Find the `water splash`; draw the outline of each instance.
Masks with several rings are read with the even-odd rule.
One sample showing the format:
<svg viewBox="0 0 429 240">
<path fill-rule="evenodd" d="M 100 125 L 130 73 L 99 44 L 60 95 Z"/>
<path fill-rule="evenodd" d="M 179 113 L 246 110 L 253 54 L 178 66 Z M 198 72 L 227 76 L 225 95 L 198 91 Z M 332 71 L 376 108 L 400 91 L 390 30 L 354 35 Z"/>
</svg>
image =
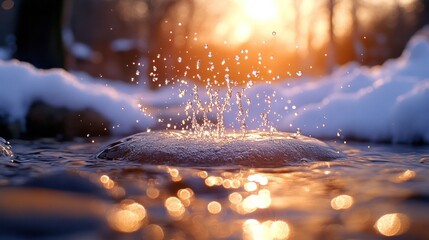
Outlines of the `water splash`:
<svg viewBox="0 0 429 240">
<path fill-rule="evenodd" d="M 225 136 L 227 130 L 233 132 L 238 132 L 245 136 L 249 128 L 259 130 L 270 132 L 275 132 L 272 116 L 279 114 L 271 110 L 272 102 L 278 101 L 272 93 L 261 93 L 262 101 L 257 100 L 253 103 L 248 93 L 256 93 L 252 89 L 256 81 L 264 80 L 262 74 L 260 67 L 253 67 L 247 72 L 237 73 L 235 69 L 235 65 L 239 65 L 248 59 L 249 49 L 243 49 L 237 54 L 229 58 L 216 59 L 215 52 L 211 50 L 207 44 L 202 47 L 207 51 L 208 57 L 213 60 L 195 59 L 189 58 L 194 64 L 189 65 L 183 77 L 188 78 L 192 78 L 198 81 L 192 84 L 188 82 L 181 84 L 180 82 L 177 96 L 181 99 L 184 110 L 184 119 L 181 120 L 181 130 L 187 130 L 194 135 L 205 138 L 221 138 Z M 259 115 L 261 119 L 249 118 L 251 111 L 255 111 L 255 116 Z M 262 65 L 262 53 L 257 53 L 258 59 L 258 64 Z M 179 62 L 184 61 L 184 55 L 177 58 Z M 236 76 L 238 74 L 245 77 L 242 79 Z M 211 72 L 211 76 L 206 75 Z"/>
<path fill-rule="evenodd" d="M 0 138 L 0 160 L 7 159 L 5 160 L 11 161 L 13 160 L 14 154 L 12 151 L 12 147 L 9 142 L 4 139 L 1 136 Z"/>
</svg>

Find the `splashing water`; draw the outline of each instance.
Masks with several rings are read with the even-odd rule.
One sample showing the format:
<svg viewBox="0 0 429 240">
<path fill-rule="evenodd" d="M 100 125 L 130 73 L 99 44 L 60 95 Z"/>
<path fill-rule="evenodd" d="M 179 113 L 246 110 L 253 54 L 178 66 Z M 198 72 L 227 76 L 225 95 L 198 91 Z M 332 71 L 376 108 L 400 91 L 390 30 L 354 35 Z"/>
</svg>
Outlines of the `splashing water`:
<svg viewBox="0 0 429 240">
<path fill-rule="evenodd" d="M 205 83 L 205 87 L 195 83 L 189 91 L 179 90 L 179 98 L 184 99 L 184 105 L 185 119 L 181 121 L 184 126 L 182 129 L 190 130 L 190 133 L 203 138 L 220 138 L 225 137 L 227 131 L 238 132 L 245 136 L 248 130 L 248 121 L 255 121 L 255 119 L 249 119 L 249 114 L 252 108 L 250 99 L 246 94 L 254 85 L 254 81 L 259 78 L 259 70 L 253 68 L 248 74 L 244 74 L 248 78 L 241 82 L 231 79 L 230 73 L 231 69 L 226 63 L 226 59 L 222 59 L 220 64 L 225 67 L 222 82 L 217 79 L 221 72 L 215 72 L 216 67 L 213 61 L 208 62 L 207 71 L 213 71 L 213 77 L 202 80 L 200 74 L 196 74 L 196 78 Z M 265 106 L 260 114 L 260 123 L 257 129 L 262 131 L 275 132 L 276 130 L 269 118 L 271 114 L 271 96 L 266 96 Z M 203 70 L 205 66 L 199 58 L 196 62 L 195 69 L 199 71 Z M 233 123 L 226 123 L 225 117 L 226 113 L 235 115 Z M 240 64 L 241 56 L 235 55 L 232 60 L 235 60 L 236 64 Z M 213 51 L 208 52 L 209 57 L 214 57 Z M 248 50 L 242 50 L 241 54 L 248 54 Z M 204 49 L 208 49 L 208 45 L 204 44 Z M 189 96 L 184 96 L 187 91 Z M 259 52 L 258 56 L 262 56 Z M 189 85 L 187 81 L 185 85 Z"/>
<path fill-rule="evenodd" d="M 171 81 L 180 82 L 177 97 L 183 100 L 184 104 L 185 119 L 181 120 L 183 129 L 179 131 L 166 120 L 167 131 L 144 132 L 127 137 L 109 145 L 95 155 L 96 159 L 119 160 L 125 160 L 157 165 L 167 165 L 192 167 L 221 166 L 278 167 L 309 161 L 325 161 L 343 157 L 345 156 L 319 140 L 294 133 L 287 133 L 277 132 L 270 118 L 272 116 L 279 116 L 278 112 L 272 111 L 272 105 L 277 99 L 276 91 L 256 93 L 255 107 L 248 96 L 248 91 L 254 86 L 254 82 L 259 75 L 259 70 L 254 69 L 243 75 L 248 77 L 242 82 L 232 79 L 231 75 L 235 69 L 225 64 L 224 73 L 215 72 L 212 78 L 201 79 L 200 71 L 213 71 L 215 67 L 213 62 L 206 63 L 198 59 L 195 63 L 195 68 L 197 72 L 193 77 L 206 85 L 195 83 L 190 86 L 187 81 Z M 248 123 L 258 122 L 254 119 L 249 119 L 250 110 L 260 112 L 259 127 L 255 130 L 248 130 Z M 246 57 L 236 56 L 232 58 L 238 64 Z M 213 57 L 211 50 L 208 57 Z M 222 82 L 217 78 L 223 76 Z M 248 54 L 246 49 L 242 54 Z M 158 122 L 164 122 L 163 118 Z M 258 56 L 262 59 L 260 52 Z M 225 60 L 221 60 L 224 65 Z"/>
<path fill-rule="evenodd" d="M 13 159 L 14 155 L 11 149 L 12 148 L 9 142 L 4 139 L 0 137 L 0 160 L 1 160 L 5 159 L 11 161 Z"/>
</svg>

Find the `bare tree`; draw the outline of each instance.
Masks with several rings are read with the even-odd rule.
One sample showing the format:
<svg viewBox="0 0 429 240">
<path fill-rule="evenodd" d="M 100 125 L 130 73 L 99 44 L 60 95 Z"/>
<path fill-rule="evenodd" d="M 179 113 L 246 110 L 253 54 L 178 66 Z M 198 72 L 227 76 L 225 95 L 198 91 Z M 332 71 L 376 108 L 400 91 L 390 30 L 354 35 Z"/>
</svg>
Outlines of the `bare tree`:
<svg viewBox="0 0 429 240">
<path fill-rule="evenodd" d="M 327 60 L 326 65 L 327 63 L 327 69 L 328 73 L 330 73 L 334 70 L 336 62 L 336 43 L 334 28 L 334 16 L 335 0 L 328 0 L 329 21 L 329 39 L 327 55 Z"/>
<path fill-rule="evenodd" d="M 27 0 L 21 0 L 19 4 L 18 16 L 15 34 L 16 38 L 16 51 L 14 57 L 20 60 L 29 62 L 40 68 L 46 68 L 63 67 L 64 65 L 63 46 L 61 38 L 61 18 L 63 5 L 63 1 L 57 0 L 41 0 L 37 1 Z"/>
<path fill-rule="evenodd" d="M 360 38 L 361 38 L 361 34 L 360 23 L 357 14 L 359 10 L 360 6 L 360 1 L 350 0 L 352 5 L 351 13 L 352 19 L 352 24 L 351 29 L 352 33 L 353 48 L 355 55 L 355 59 L 357 60 L 363 56 L 364 52 L 364 47 Z"/>
</svg>

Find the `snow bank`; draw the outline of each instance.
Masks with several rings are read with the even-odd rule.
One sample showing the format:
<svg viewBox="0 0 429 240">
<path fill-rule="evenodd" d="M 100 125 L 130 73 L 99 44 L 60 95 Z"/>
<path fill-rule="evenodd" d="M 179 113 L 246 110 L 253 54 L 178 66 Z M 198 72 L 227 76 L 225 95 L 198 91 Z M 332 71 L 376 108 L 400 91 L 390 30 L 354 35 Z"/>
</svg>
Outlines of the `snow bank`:
<svg viewBox="0 0 429 240">
<path fill-rule="evenodd" d="M 425 29 L 411 39 L 401 57 L 388 61 L 381 66 L 369 68 L 354 63 L 344 66 L 329 76 L 319 79 L 305 79 L 299 78 L 292 81 L 282 81 L 274 85 L 258 84 L 246 90 L 243 99 L 249 98 L 251 106 L 242 105 L 250 111 L 246 121 L 247 129 L 256 129 L 262 125 L 261 113 L 268 113 L 268 119 L 277 130 L 295 132 L 298 128 L 303 134 L 321 138 L 349 139 L 353 138 L 372 141 L 384 141 L 409 143 L 418 141 L 429 142 L 429 28 Z M 64 107 L 77 110 L 85 108 L 92 108 L 109 119 L 112 123 L 113 133 L 123 134 L 135 129 L 143 130 L 156 126 L 160 115 L 170 116 L 177 115 L 177 109 L 182 109 L 186 99 L 192 99 L 192 86 L 175 86 L 155 91 L 123 83 L 115 83 L 82 75 L 68 73 L 62 70 L 38 70 L 30 65 L 16 61 L 0 61 L 0 116 L 6 117 L 8 121 L 23 120 L 32 102 L 41 100 L 53 106 Z M 234 98 L 231 102 L 232 110 L 225 115 L 226 127 L 240 128 L 237 118 L 238 106 Z M 187 97 L 178 98 L 180 89 L 187 89 Z M 202 99 L 207 99 L 203 86 L 199 94 Z M 143 108 L 147 107 L 152 116 L 140 110 L 139 103 Z M 234 89 L 234 94 L 241 89 Z"/>
<path fill-rule="evenodd" d="M 28 110 L 32 103 L 39 100 L 49 104 L 55 107 L 64 107 L 74 110 L 82 110 L 86 108 L 90 108 L 98 112 L 110 120 L 113 124 L 112 129 L 114 133 L 120 133 L 129 132 L 134 128 L 151 126 L 154 120 L 141 111 L 138 105 L 140 99 L 135 97 L 135 92 L 125 86 L 111 87 L 108 82 L 101 79 L 79 78 L 63 70 L 58 69 L 48 70 L 39 70 L 28 64 L 16 61 L 11 61 L 5 62 L 0 60 L 0 115 L 8 121 L 19 121 L 23 124 Z"/>
<path fill-rule="evenodd" d="M 381 66 L 370 68 L 348 65 L 323 79 L 316 81 L 304 81 L 300 83 L 295 83 L 295 87 L 278 89 L 278 94 L 292 100 L 295 110 L 287 112 L 277 128 L 283 131 L 295 131 L 298 127 L 303 134 L 324 138 L 334 138 L 338 136 L 348 138 L 357 138 L 362 140 L 399 142 L 404 143 L 419 142 L 423 141 L 429 144 L 429 29 L 427 28 L 411 39 L 402 55 L 398 59 L 390 60 Z M 284 108 L 284 104 L 279 103 L 272 109 L 280 111 Z"/>
</svg>

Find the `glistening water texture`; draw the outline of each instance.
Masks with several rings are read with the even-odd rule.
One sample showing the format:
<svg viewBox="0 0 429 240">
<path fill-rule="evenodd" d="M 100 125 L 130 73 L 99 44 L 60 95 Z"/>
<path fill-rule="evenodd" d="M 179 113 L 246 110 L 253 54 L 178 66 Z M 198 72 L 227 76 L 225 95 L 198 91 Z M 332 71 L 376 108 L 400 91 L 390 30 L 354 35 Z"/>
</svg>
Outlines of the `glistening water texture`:
<svg viewBox="0 0 429 240">
<path fill-rule="evenodd" d="M 32 237 L 43 239 L 143 239 L 281 239 L 379 239 L 389 236 L 396 236 L 402 239 L 426 239 L 429 225 L 429 174 L 429 149 L 425 147 L 390 145 L 371 145 L 359 143 L 340 144 L 333 142 L 329 144 L 347 154 L 347 157 L 327 162 L 310 162 L 299 165 L 276 168 L 254 168 L 233 166 L 212 168 L 178 167 L 145 164 L 122 160 L 98 160 L 93 158 L 93 154 L 111 140 L 96 139 L 92 145 L 84 141 L 61 142 L 45 139 L 34 141 L 15 140 L 11 142 L 15 156 L 14 162 L 1 157 L 0 170 L 0 239 Z"/>
</svg>

